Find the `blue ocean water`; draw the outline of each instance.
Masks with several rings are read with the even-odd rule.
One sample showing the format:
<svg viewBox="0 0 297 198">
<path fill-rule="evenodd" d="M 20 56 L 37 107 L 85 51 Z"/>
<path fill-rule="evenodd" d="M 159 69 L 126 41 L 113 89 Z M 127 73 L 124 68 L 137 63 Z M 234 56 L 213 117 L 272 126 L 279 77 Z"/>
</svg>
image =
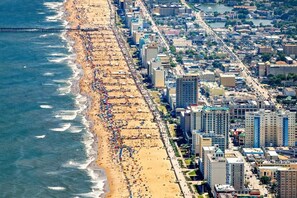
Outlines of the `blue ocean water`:
<svg viewBox="0 0 297 198">
<path fill-rule="evenodd" d="M 79 71 L 73 62 L 73 57 L 68 42 L 64 39 L 65 33 L 48 33 L 36 32 L 8 33 L 0 32 L 0 171 L 0 197 L 85 197 L 98 197 L 103 188 L 103 178 L 96 175 L 88 165 L 94 158 L 96 153 L 92 150 L 91 146 L 93 139 L 91 134 L 87 131 L 86 122 L 83 116 L 83 112 L 86 107 L 86 98 L 78 94 L 74 85 L 79 76 Z M 62 0 L 0 0 L 0 27 L 62 27 L 66 24 L 62 19 Z"/>
</svg>

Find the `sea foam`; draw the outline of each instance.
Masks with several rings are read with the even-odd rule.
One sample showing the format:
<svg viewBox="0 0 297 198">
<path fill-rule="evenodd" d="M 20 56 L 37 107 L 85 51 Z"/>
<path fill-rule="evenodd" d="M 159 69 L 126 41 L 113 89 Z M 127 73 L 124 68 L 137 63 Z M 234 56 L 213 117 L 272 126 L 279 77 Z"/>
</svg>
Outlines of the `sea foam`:
<svg viewBox="0 0 297 198">
<path fill-rule="evenodd" d="M 55 128 L 49 129 L 52 131 L 59 132 L 63 132 L 67 130 L 71 127 L 71 123 L 67 123 L 63 124 L 60 128 Z"/>
<path fill-rule="evenodd" d="M 63 120 L 74 120 L 76 118 L 78 111 L 79 110 L 62 110 L 64 111 L 60 111 L 53 117 L 60 118 Z"/>
<path fill-rule="evenodd" d="M 50 105 L 40 105 L 40 108 L 45 109 L 52 109 L 54 107 Z"/>
<path fill-rule="evenodd" d="M 48 186 L 48 189 L 58 191 L 62 191 L 67 189 L 65 187 L 57 186 Z"/>
<path fill-rule="evenodd" d="M 41 135 L 39 136 L 35 136 L 35 138 L 40 139 L 42 139 L 46 137 L 46 135 Z"/>
</svg>

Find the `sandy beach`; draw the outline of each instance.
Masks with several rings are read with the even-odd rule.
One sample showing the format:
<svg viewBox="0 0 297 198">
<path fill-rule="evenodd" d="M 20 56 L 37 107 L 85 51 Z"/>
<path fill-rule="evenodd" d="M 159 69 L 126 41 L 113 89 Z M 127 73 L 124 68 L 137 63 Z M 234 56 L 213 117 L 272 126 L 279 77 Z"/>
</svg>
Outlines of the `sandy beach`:
<svg viewBox="0 0 297 198">
<path fill-rule="evenodd" d="M 97 162 L 98 166 L 104 170 L 107 176 L 108 182 L 108 191 L 105 197 L 166 197 L 170 198 L 175 197 L 181 197 L 181 192 L 178 185 L 168 157 L 161 139 L 159 130 L 149 109 L 142 95 L 136 86 L 110 24 L 110 8 L 107 0 L 68 0 L 65 4 L 67 19 L 72 29 L 81 28 L 99 28 L 99 31 L 72 31 L 68 32 L 68 36 L 74 41 L 74 49 L 77 57 L 76 61 L 82 68 L 84 73 L 80 83 L 80 88 L 82 93 L 88 95 L 91 99 L 91 105 L 87 116 L 89 120 L 93 122 L 92 130 L 98 139 L 98 157 Z"/>
</svg>

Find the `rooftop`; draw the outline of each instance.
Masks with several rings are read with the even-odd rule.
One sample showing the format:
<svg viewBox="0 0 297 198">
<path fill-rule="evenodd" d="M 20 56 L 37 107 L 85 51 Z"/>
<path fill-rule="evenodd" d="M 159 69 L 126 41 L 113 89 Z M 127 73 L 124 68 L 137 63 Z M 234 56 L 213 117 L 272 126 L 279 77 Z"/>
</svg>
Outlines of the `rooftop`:
<svg viewBox="0 0 297 198">
<path fill-rule="evenodd" d="M 243 164 L 244 163 L 242 159 L 235 157 L 237 158 L 230 158 L 226 157 L 227 162 L 230 164 Z"/>
<path fill-rule="evenodd" d="M 231 192 L 235 191 L 234 187 L 232 185 L 224 184 L 215 184 L 215 188 L 216 192 Z"/>
<path fill-rule="evenodd" d="M 222 107 L 208 106 L 204 106 L 203 109 L 205 111 L 227 111 L 230 109 L 227 107 Z"/>
</svg>

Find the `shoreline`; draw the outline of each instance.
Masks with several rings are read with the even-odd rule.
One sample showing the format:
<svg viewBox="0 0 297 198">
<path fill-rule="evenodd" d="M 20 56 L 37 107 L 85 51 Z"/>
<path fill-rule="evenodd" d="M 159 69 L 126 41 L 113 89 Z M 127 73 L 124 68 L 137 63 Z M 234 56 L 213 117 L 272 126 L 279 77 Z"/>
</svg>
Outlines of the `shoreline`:
<svg viewBox="0 0 297 198">
<path fill-rule="evenodd" d="M 87 97 L 87 107 L 85 110 L 85 118 L 88 120 L 90 132 L 92 132 L 94 140 L 92 147 L 96 152 L 97 158 L 88 165 L 93 168 L 91 169 L 100 173 L 104 172 L 107 179 L 104 183 L 104 192 L 99 196 L 108 197 L 127 197 L 134 196 L 157 197 L 161 195 L 164 197 L 180 197 L 180 191 L 164 146 L 161 139 L 159 130 L 145 100 L 139 91 L 131 74 L 123 53 L 116 39 L 115 34 L 111 26 L 111 15 L 110 1 L 106 0 L 102 1 L 94 0 L 67 0 L 64 4 L 68 25 L 73 28 L 81 27 L 85 28 L 98 27 L 102 30 L 89 32 L 79 31 L 72 31 L 67 33 L 67 37 L 74 42 L 72 47 L 76 58 L 75 62 L 78 67 L 81 67 L 82 75 L 79 81 L 79 86 L 80 94 Z"/>
<path fill-rule="evenodd" d="M 96 152 L 92 154 L 88 154 L 87 147 L 86 150 L 87 160 L 91 158 L 91 162 L 87 164 L 86 170 L 88 175 L 92 178 L 92 182 L 97 179 L 103 179 L 102 184 L 103 182 L 103 189 L 100 189 L 96 184 L 92 186 L 92 190 L 96 192 L 100 191 L 99 197 L 105 197 L 108 192 L 109 192 L 109 188 L 108 184 L 107 177 L 105 170 L 97 166 L 96 161 L 98 157 L 98 142 L 97 135 L 91 131 L 94 124 L 92 120 L 88 117 L 88 113 L 91 109 L 92 99 L 90 96 L 85 93 L 81 92 L 80 83 L 83 77 L 84 73 L 83 67 L 77 62 L 75 47 L 75 40 L 69 34 L 66 30 L 61 37 L 67 42 L 67 47 L 71 54 L 73 56 L 71 60 L 75 66 L 75 69 L 70 66 L 75 74 L 76 69 L 78 73 L 76 78 L 72 77 L 71 92 L 77 97 L 85 97 L 87 101 L 83 104 L 87 106 L 81 111 L 84 120 L 82 124 L 86 127 L 86 133 L 89 134 L 92 139 L 91 147 L 93 152 Z M 65 6 L 68 0 L 64 0 L 62 9 L 64 13 L 62 18 L 64 27 L 67 27 L 70 23 L 68 20 L 68 14 Z M 77 104 L 81 102 L 76 99 Z"/>
<path fill-rule="evenodd" d="M 81 114 L 84 116 L 85 120 L 88 124 L 83 124 L 86 126 L 87 132 L 92 134 L 93 141 L 91 145 L 92 148 L 95 153 L 94 155 L 95 158 L 88 164 L 87 169 L 90 168 L 96 176 L 96 178 L 94 178 L 90 175 L 92 179 L 98 179 L 103 178 L 103 189 L 97 189 L 102 193 L 94 196 L 97 197 L 106 197 L 110 194 L 112 194 L 108 173 L 102 164 L 101 167 L 98 162 L 99 154 L 98 155 L 99 149 L 99 140 L 96 132 L 94 132 L 94 119 L 91 118 L 90 113 L 92 109 L 93 98 L 87 92 L 87 91 L 82 88 L 81 84 L 85 79 L 84 74 L 85 70 L 84 68 L 77 58 L 77 53 L 79 53 L 79 50 L 77 50 L 77 39 L 69 32 L 65 32 L 65 38 L 67 39 L 67 43 L 71 46 L 71 49 L 74 56 L 74 63 L 79 71 L 78 78 L 74 80 L 74 84 L 71 87 L 71 91 L 87 99 L 86 103 L 86 107 Z M 70 1 L 74 0 L 64 0 L 63 4 L 64 14 L 64 19 L 68 23 L 67 26 L 71 27 L 71 23 L 78 22 L 70 19 L 69 18 L 71 11 L 71 6 L 74 5 L 69 5 Z M 88 158 L 92 158 L 93 156 L 88 156 Z M 92 188 L 94 191 L 94 186 Z M 96 187 L 95 190 L 96 192 Z"/>
</svg>

